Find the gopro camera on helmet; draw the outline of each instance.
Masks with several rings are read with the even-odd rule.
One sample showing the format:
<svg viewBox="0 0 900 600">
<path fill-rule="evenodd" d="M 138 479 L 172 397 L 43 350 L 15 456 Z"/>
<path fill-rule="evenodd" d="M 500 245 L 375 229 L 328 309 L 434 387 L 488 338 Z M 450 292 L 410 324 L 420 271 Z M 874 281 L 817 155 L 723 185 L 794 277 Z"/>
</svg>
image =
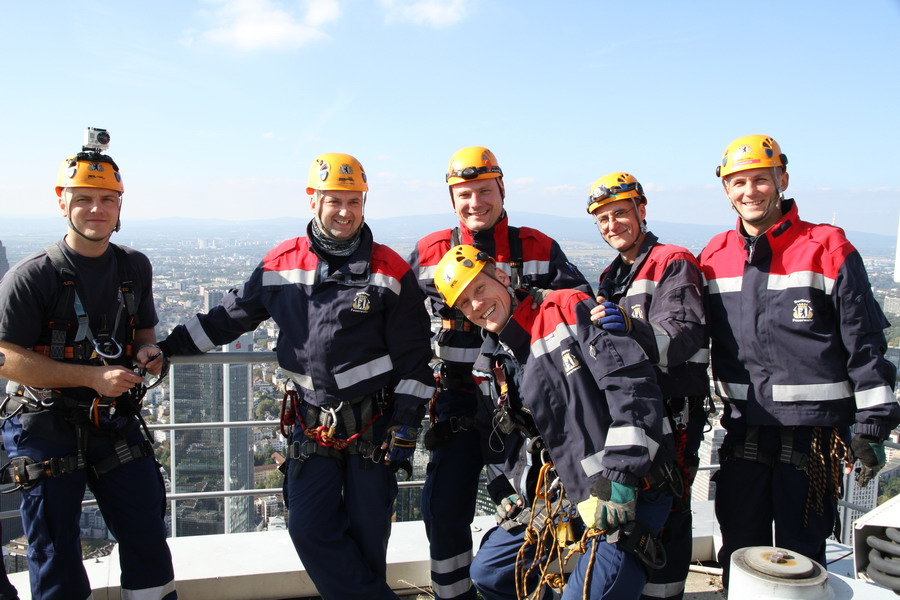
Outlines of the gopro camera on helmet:
<svg viewBox="0 0 900 600">
<path fill-rule="evenodd" d="M 83 151 L 89 151 L 102 152 L 108 149 L 110 141 L 110 136 L 106 129 L 90 127 L 86 127 L 84 135 L 84 140 Z"/>
</svg>

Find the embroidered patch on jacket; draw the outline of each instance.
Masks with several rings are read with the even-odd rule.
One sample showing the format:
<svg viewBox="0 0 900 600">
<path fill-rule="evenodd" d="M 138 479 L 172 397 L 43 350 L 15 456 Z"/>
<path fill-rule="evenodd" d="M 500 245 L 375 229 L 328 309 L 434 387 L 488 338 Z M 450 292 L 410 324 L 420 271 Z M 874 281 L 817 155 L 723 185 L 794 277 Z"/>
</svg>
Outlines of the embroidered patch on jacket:
<svg viewBox="0 0 900 600">
<path fill-rule="evenodd" d="M 631 317 L 638 319 L 644 319 L 644 313 L 642 305 L 634 305 L 631 309 Z"/>
<path fill-rule="evenodd" d="M 365 313 L 369 312 L 370 308 L 370 298 L 368 293 L 364 292 L 357 292 L 356 296 L 351 306 L 351 311 L 356 312 L 360 312 Z"/>
<path fill-rule="evenodd" d="M 794 300 L 794 307 L 792 313 L 792 322 L 813 322 L 813 308 L 810 300 L 805 299 Z"/>
<path fill-rule="evenodd" d="M 577 357 L 569 350 L 563 350 L 561 357 L 565 374 L 568 375 L 581 367 L 581 364 Z"/>
</svg>

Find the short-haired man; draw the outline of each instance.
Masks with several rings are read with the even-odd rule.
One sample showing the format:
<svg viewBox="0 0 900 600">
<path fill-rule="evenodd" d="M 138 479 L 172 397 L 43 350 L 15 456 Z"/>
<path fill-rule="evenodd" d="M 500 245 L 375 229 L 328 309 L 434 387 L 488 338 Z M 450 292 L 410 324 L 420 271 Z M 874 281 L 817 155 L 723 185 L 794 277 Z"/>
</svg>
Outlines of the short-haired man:
<svg viewBox="0 0 900 600">
<path fill-rule="evenodd" d="M 508 441 L 518 440 L 518 454 L 508 453 L 504 497 L 521 497 L 533 512 L 527 521 L 511 504 L 501 525 L 487 533 L 471 567 L 473 582 L 486 600 L 511 600 L 520 596 L 521 586 L 537 582 L 519 573 L 521 564 L 530 565 L 538 552 L 526 533 L 526 526 L 537 528 L 539 519 L 555 529 L 551 504 L 560 508 L 557 518 L 566 518 L 575 506 L 589 532 L 584 541 L 586 550 L 569 579 L 563 599 L 637 598 L 647 579 L 646 565 L 659 566 L 653 540 L 668 515 L 672 500 L 671 489 L 682 485 L 670 462 L 674 458 L 671 435 L 664 430 L 665 409 L 651 364 L 638 343 L 623 333 L 605 331 L 593 325 L 590 313 L 597 301 L 579 290 L 551 290 L 537 306 L 528 291 L 512 288 L 510 279 L 485 253 L 471 246 L 456 246 L 439 263 L 433 277 L 448 306 L 455 307 L 487 334 L 474 368 L 485 376 L 481 392 L 495 405 L 498 428 L 506 421 L 518 423 Z M 564 493 L 557 494 L 557 485 L 549 483 L 557 475 Z"/>
<path fill-rule="evenodd" d="M 292 429 L 290 452 L 286 470 L 285 499 L 289 512 L 289 533 L 298 554 L 322 598 L 329 600 L 366 600 L 398 598 L 386 581 L 386 555 L 397 485 L 393 468 L 412 458 L 425 404 L 433 393 L 433 376 L 430 368 L 429 321 L 412 270 L 393 250 L 373 241 L 372 232 L 363 220 L 368 182 L 360 161 L 346 153 L 325 153 L 312 161 L 306 190 L 313 215 L 304 236 L 287 240 L 269 251 L 240 290 L 232 290 L 216 308 L 176 328 L 161 345 L 168 354 L 197 354 L 228 343 L 271 317 L 279 327 L 277 362 L 293 383 L 282 411 Z"/>
<path fill-rule="evenodd" d="M 3 471 L 3 481 L 16 483 L 22 491 L 21 511 L 27 539 L 32 598 L 44 600 L 91 597 L 91 589 L 82 561 L 79 520 L 86 485 L 93 491 L 106 524 L 119 545 L 122 597 L 173 600 L 176 596 L 171 556 L 166 540 L 165 489 L 148 435 L 138 418 L 144 389 L 143 379 L 133 366 L 160 375 L 164 360 L 155 342 L 156 317 L 151 286 L 151 264 L 144 254 L 109 242 L 119 227 L 124 188 L 117 164 L 103 152 L 109 140 L 105 130 L 92 130 L 84 150 L 62 161 L 57 180 L 58 207 L 69 227 L 64 239 L 22 260 L 0 280 L 0 350 L 7 356 L 1 374 L 13 382 L 4 406 L 3 439 L 12 460 Z"/>
<path fill-rule="evenodd" d="M 672 427 L 685 486 L 684 493 L 677 499 L 661 535 L 667 557 L 667 565 L 653 573 L 643 592 L 642 599 L 682 599 L 691 558 L 692 532 L 690 485 L 699 463 L 698 454 L 706 422 L 705 407 L 709 392 L 708 365 L 708 341 L 704 311 L 703 282 L 698 262 L 688 250 L 679 246 L 661 243 L 646 225 L 647 198 L 640 183 L 630 173 L 614 172 L 599 178 L 591 185 L 587 207 L 603 238 L 619 254 L 600 276 L 598 291 L 600 304 L 594 310 L 593 318 L 605 328 L 630 331 L 630 335 L 639 342 L 653 363 Z"/>
<path fill-rule="evenodd" d="M 865 485 L 884 464 L 884 440 L 900 420 L 900 408 L 892 392 L 897 370 L 884 356 L 886 345 L 883 329 L 889 325 L 873 295 L 862 259 L 840 228 L 801 221 L 795 201 L 782 196 L 788 185 L 787 158 L 771 136 L 753 135 L 736 139 L 726 149 L 717 171 L 729 202 L 738 215 L 736 229 L 715 236 L 700 254 L 701 269 L 708 284 L 712 372 L 716 391 L 725 404 L 721 422 L 727 432 L 720 452 L 721 467 L 716 476 L 716 512 L 723 538 L 719 559 L 728 577 L 731 553 L 742 547 L 772 545 L 773 522 L 776 546 L 796 552 L 825 564 L 825 541 L 838 525 L 837 501 L 840 488 L 846 433 L 854 426 L 849 458 L 862 462 L 858 485 Z"/>
<path fill-rule="evenodd" d="M 428 298 L 432 313 L 441 318 L 442 328 L 435 338 L 435 357 L 440 363 L 441 392 L 431 407 L 431 426 L 426 437 L 426 444 L 432 452 L 422 496 L 422 514 L 430 544 L 432 589 L 437 599 L 472 600 L 476 597 L 468 572 L 472 557 L 471 522 L 474 516 L 480 475 L 485 464 L 499 461 L 499 440 L 491 436 L 490 414 L 476 411 L 476 387 L 470 371 L 481 344 L 481 332 L 459 312 L 446 305 L 434 285 L 434 269 L 440 259 L 453 245 L 470 244 L 488 253 L 517 285 L 536 290 L 577 288 L 590 293 L 590 285 L 569 261 L 555 240 L 532 228 L 511 226 L 504 206 L 505 190 L 502 171 L 494 154 L 482 145 L 462 148 L 452 156 L 446 174 L 452 206 L 459 220 L 458 227 L 434 232 L 421 239 L 408 260 L 417 274 L 419 285 Z"/>
</svg>

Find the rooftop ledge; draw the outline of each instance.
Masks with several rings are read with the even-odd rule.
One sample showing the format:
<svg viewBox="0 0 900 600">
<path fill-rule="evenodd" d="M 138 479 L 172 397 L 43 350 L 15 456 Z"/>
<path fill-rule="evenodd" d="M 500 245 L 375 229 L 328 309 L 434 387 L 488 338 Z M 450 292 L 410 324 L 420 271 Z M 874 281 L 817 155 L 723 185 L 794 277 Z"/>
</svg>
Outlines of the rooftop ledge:
<svg viewBox="0 0 900 600">
<path fill-rule="evenodd" d="M 317 591 L 297 556 L 287 530 L 169 538 L 174 561 L 177 590 L 181 598 L 191 600 L 279 600 L 317 596 Z M 430 583 L 428 546 L 422 521 L 394 523 L 388 550 L 388 581 L 399 596 L 427 594 Z M 828 554 L 830 579 L 837 599 L 896 600 L 897 596 L 889 590 L 853 578 L 853 556 L 851 548 L 829 541 Z M 719 538 L 711 501 L 695 503 L 692 561 L 713 561 Z M 110 556 L 84 561 L 93 589 L 93 600 L 116 600 L 120 599 L 118 555 L 116 549 Z M 723 598 L 717 578 L 701 574 L 691 574 L 685 597 L 692 600 L 717 600 Z M 493 517 L 477 517 L 472 527 L 474 549 L 479 547 L 481 538 L 495 523 Z M 17 589 L 21 600 L 30 600 L 28 572 L 9 575 Z"/>
</svg>

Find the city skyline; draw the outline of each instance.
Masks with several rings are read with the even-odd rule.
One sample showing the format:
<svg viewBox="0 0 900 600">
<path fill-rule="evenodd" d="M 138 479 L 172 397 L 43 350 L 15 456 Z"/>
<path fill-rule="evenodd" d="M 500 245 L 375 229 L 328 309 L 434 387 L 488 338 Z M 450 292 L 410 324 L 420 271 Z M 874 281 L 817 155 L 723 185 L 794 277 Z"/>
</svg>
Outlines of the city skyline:
<svg viewBox="0 0 900 600">
<path fill-rule="evenodd" d="M 80 149 L 85 126 L 108 128 L 111 153 L 123 171 L 126 219 L 217 216 L 240 219 L 306 214 L 305 182 L 309 165 L 320 152 L 349 151 L 366 167 L 371 188 L 367 210 L 370 218 L 449 212 L 444 172 L 451 153 L 464 146 L 485 145 L 494 151 L 504 172 L 510 208 L 519 211 L 583 216 L 588 185 L 602 174 L 623 169 L 635 175 L 649 194 L 651 219 L 728 227 L 734 220 L 714 171 L 729 141 L 754 132 L 774 136 L 789 158 L 790 195 L 798 199 L 801 217 L 812 222 L 837 222 L 849 230 L 892 235 L 900 204 L 900 172 L 895 167 L 896 105 L 900 90 L 898 71 L 900 4 L 892 0 L 874 0 L 858 6 L 833 0 L 761 1 L 749 6 L 704 1 L 675 5 L 658 0 L 639 3 L 574 1 L 560 4 L 498 0 L 196 0 L 144 4 L 98 1 L 82 4 L 52 2 L 11 4 L 0 27 L 0 49 L 29 60 L 11 61 L 6 74 L 9 90 L 0 100 L 7 121 L 0 161 L 13 176 L 0 180 L 4 216 L 57 214 L 53 188 L 60 161 Z"/>
</svg>

